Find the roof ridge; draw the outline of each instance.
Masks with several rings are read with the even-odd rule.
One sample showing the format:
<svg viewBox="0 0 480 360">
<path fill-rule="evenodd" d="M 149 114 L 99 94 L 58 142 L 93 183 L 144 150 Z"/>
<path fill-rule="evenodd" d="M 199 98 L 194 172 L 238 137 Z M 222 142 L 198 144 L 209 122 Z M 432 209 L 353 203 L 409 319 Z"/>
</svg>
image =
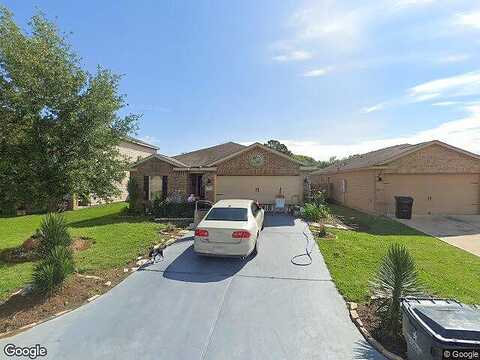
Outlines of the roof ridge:
<svg viewBox="0 0 480 360">
<path fill-rule="evenodd" d="M 199 149 L 183 153 L 172 156 L 174 158 L 185 155 L 193 154 L 198 152 L 208 150 L 225 145 L 230 144 L 238 145 L 241 146 L 246 147 L 243 145 L 232 141 L 228 141 L 230 142 L 227 142 Z"/>
</svg>

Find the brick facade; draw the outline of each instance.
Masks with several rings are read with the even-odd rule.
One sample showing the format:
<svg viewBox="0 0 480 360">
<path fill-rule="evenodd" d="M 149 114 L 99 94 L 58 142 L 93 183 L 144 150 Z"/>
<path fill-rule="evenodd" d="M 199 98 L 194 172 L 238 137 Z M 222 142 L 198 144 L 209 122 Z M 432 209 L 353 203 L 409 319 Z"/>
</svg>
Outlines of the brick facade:
<svg viewBox="0 0 480 360">
<path fill-rule="evenodd" d="M 432 145 L 390 163 L 388 166 L 393 168 L 387 172 L 390 172 L 406 174 L 411 173 L 480 173 L 480 160 L 471 157 L 439 145 Z"/>
<path fill-rule="evenodd" d="M 227 175 L 234 176 L 252 175 L 263 176 L 275 176 L 300 175 L 300 164 L 294 162 L 282 156 L 280 156 L 264 149 L 256 147 L 242 153 L 217 165 L 217 175 L 223 176 Z M 252 159 L 255 155 L 259 155 L 264 159 L 264 163 L 260 166 L 256 167 L 252 165 Z"/>
<path fill-rule="evenodd" d="M 173 171 L 174 166 L 157 158 L 153 158 L 138 165 L 135 170 L 130 171 L 130 176 L 136 178 L 142 197 L 142 202 L 144 202 L 143 195 L 145 190 L 144 187 L 144 176 L 167 176 L 167 197 L 175 193 L 186 197 L 189 184 L 188 179 L 188 172 L 184 171 Z"/>
</svg>

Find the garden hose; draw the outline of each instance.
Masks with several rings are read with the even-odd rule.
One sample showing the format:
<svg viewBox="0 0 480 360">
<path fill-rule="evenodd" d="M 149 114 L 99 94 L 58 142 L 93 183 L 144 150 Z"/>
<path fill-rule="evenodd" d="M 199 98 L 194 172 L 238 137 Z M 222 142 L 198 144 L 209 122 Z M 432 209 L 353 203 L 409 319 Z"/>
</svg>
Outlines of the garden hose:
<svg viewBox="0 0 480 360">
<path fill-rule="evenodd" d="M 297 256 L 292 257 L 291 262 L 293 265 L 300 266 L 308 266 L 312 264 L 313 260 L 311 256 L 311 254 L 313 250 L 313 246 L 310 246 L 311 240 L 307 233 L 308 229 L 308 225 L 306 225 L 305 229 L 303 232 L 303 234 L 306 240 L 305 251 L 304 253 L 296 255 Z M 299 262 L 296 260 L 304 257 L 307 257 L 308 260 L 305 262 Z"/>
</svg>

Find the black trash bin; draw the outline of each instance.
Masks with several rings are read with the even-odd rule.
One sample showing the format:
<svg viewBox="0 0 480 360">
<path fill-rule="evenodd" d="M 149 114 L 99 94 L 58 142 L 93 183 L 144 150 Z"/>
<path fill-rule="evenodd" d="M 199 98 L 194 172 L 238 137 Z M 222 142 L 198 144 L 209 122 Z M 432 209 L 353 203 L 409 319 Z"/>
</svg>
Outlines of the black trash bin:
<svg viewBox="0 0 480 360">
<path fill-rule="evenodd" d="M 395 196 L 396 204 L 396 213 L 395 211 L 396 218 L 403 219 L 411 219 L 412 215 L 412 211 L 414 199 L 412 197 L 404 196 Z"/>
<path fill-rule="evenodd" d="M 402 301 L 403 334 L 406 340 L 409 360 L 444 360 L 467 359 L 480 359 L 480 307 L 467 305 L 452 300 L 408 298 Z"/>
</svg>

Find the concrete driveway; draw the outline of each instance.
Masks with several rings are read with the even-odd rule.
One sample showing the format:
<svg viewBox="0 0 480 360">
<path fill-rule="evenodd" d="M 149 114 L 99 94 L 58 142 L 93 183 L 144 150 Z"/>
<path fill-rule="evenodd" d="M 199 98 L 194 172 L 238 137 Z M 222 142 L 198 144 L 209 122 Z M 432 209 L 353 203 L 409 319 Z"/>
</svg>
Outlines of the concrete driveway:
<svg viewBox="0 0 480 360">
<path fill-rule="evenodd" d="M 109 292 L 95 301 L 61 317 L 45 323 L 17 336 L 0 341 L 1 348 L 8 343 L 25 346 L 39 344 L 47 347 L 49 359 L 177 359 L 320 359 L 324 360 L 353 359 L 384 359 L 368 345 L 349 319 L 345 303 L 335 288 L 318 248 L 314 245 L 312 265 L 304 267 L 291 265 L 291 257 L 304 251 L 306 240 L 304 233 L 306 225 L 287 216 L 267 216 L 265 229 L 261 234 L 259 255 L 246 260 L 202 258 L 193 254 L 191 237 L 168 248 L 165 253 L 165 260 L 135 273 Z"/>
<path fill-rule="evenodd" d="M 436 215 L 434 216 L 416 216 L 409 220 L 403 220 L 395 219 L 406 225 L 438 238 L 452 245 L 460 248 L 480 257 L 480 215 L 448 215 L 440 216 Z"/>
</svg>

